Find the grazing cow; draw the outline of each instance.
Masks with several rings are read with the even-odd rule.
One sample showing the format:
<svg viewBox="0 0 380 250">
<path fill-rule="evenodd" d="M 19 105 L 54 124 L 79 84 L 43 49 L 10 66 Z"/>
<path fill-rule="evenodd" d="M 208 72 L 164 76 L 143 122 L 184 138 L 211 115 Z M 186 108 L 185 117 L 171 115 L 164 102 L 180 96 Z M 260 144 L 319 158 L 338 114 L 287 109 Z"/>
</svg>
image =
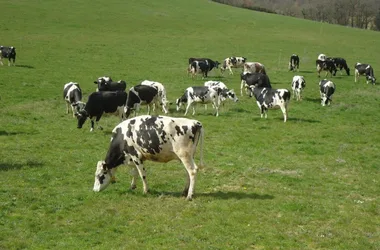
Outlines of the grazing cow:
<svg viewBox="0 0 380 250">
<path fill-rule="evenodd" d="M 321 101 L 321 106 L 330 105 L 332 100 L 332 96 L 334 93 L 336 88 L 334 83 L 332 81 L 325 79 L 319 82 L 320 91 Z"/>
<path fill-rule="evenodd" d="M 273 108 L 278 106 L 280 107 L 284 117 L 284 122 L 288 121 L 287 120 L 288 114 L 287 107 L 290 100 L 291 94 L 289 90 L 285 89 L 276 89 L 257 87 L 255 85 L 249 86 L 252 90 L 257 102 L 257 104 L 260 110 L 261 114 L 261 119 L 265 114 L 265 118 L 267 118 L 267 114 L 268 108 Z"/>
<path fill-rule="evenodd" d="M 90 118 L 91 122 L 91 127 L 90 131 L 92 132 L 94 129 L 94 118 L 99 129 L 103 129 L 98 123 L 104 112 L 105 113 L 114 113 L 116 112 L 119 116 L 122 121 L 123 117 L 124 107 L 127 100 L 127 93 L 123 91 L 102 91 L 100 92 L 94 92 L 89 95 L 88 100 L 84 108 L 80 110 L 75 114 L 77 118 L 78 122 L 77 127 L 81 129 L 87 118 Z"/>
<path fill-rule="evenodd" d="M 291 55 L 289 63 L 289 71 L 297 71 L 295 70 L 299 71 L 299 56 L 295 54 L 294 54 L 292 55 Z"/>
<path fill-rule="evenodd" d="M 294 98 L 298 101 L 302 99 L 301 93 L 305 87 L 306 86 L 306 82 L 303 76 L 302 76 L 297 75 L 293 77 L 292 83 L 291 87 L 292 87 Z"/>
<path fill-rule="evenodd" d="M 79 110 L 84 108 L 84 104 L 82 101 L 82 92 L 80 87 L 78 83 L 72 82 L 70 82 L 64 85 L 63 94 L 63 98 L 65 99 L 66 103 L 67 110 L 66 113 L 69 114 L 70 106 L 71 106 L 73 117 L 75 117 L 75 113 Z"/>
<path fill-rule="evenodd" d="M 216 116 L 220 115 L 219 114 L 219 109 L 221 101 L 221 99 L 220 95 L 222 91 L 219 89 L 210 88 L 205 86 L 196 86 L 194 87 L 189 87 L 187 88 L 182 96 L 176 100 L 177 111 L 179 111 L 183 103 L 187 104 L 186 110 L 184 115 L 186 116 L 189 109 L 192 104 L 193 106 L 193 116 L 195 113 L 195 107 L 194 103 L 200 103 L 205 104 L 212 103 L 213 106 L 216 110 Z"/>
<path fill-rule="evenodd" d="M 114 82 L 113 81 L 111 78 L 112 77 L 104 76 L 103 77 L 99 77 L 96 81 L 93 82 L 98 85 L 97 91 L 125 91 L 127 85 L 125 81 L 121 80 Z"/>
<path fill-rule="evenodd" d="M 346 69 L 345 70 L 348 76 L 350 75 L 350 69 L 347 64 L 346 60 L 342 58 L 334 57 L 336 58 L 327 58 L 330 59 L 334 62 L 336 68 L 339 69 L 341 76 L 342 74 L 342 69 Z"/>
<path fill-rule="evenodd" d="M 11 47 L 1 46 L 0 47 L 0 64 L 3 65 L 2 58 L 8 58 L 8 66 L 12 66 L 11 65 L 13 61 L 13 66 L 15 65 L 16 55 L 16 48 L 12 46 Z"/>
<path fill-rule="evenodd" d="M 208 72 L 210 72 L 214 67 L 217 68 L 218 68 L 219 63 L 217 62 L 209 61 L 205 60 L 207 61 L 193 61 L 190 65 L 190 72 L 192 76 L 193 79 L 196 74 L 202 74 L 202 79 L 207 78 L 208 76 Z"/>
<path fill-rule="evenodd" d="M 162 107 L 163 112 L 166 114 L 168 113 L 168 109 L 167 107 L 168 103 L 167 99 L 166 92 L 165 88 L 162 83 L 157 82 L 148 80 L 145 80 L 140 83 L 142 85 L 150 86 L 157 89 L 158 93 L 158 96 L 160 104 Z M 155 111 L 155 102 L 153 106 L 153 111 Z"/>
<path fill-rule="evenodd" d="M 238 99 L 234 91 L 227 88 L 227 87 L 223 82 L 217 81 L 206 81 L 204 84 L 204 86 L 206 86 L 210 88 L 214 88 L 216 90 L 220 89 L 220 96 L 221 100 L 219 101 L 223 102 L 228 98 L 236 102 L 238 101 Z"/>
<path fill-rule="evenodd" d="M 366 76 L 367 84 L 368 84 L 370 80 L 373 85 L 375 85 L 376 81 L 376 77 L 375 79 L 374 74 L 372 66 L 368 64 L 356 63 L 355 68 L 355 83 L 358 80 L 360 75 L 364 75 Z"/>
<path fill-rule="evenodd" d="M 257 72 L 251 73 L 242 72 L 240 76 L 241 80 L 241 95 L 243 95 L 243 88 L 244 88 L 249 92 L 249 96 L 252 97 L 252 92 L 250 86 L 255 85 L 258 87 L 261 87 L 272 88 L 270 82 L 269 77 L 265 74 Z"/>
<path fill-rule="evenodd" d="M 132 110 L 135 111 L 135 116 L 138 111 L 141 105 L 147 105 L 148 107 L 148 115 L 150 115 L 150 110 L 153 105 L 159 106 L 160 104 L 157 88 L 151 86 L 143 85 L 140 84 L 130 88 L 126 105 L 125 110 L 125 117 L 127 118 L 129 117 Z"/>
<path fill-rule="evenodd" d="M 316 65 L 318 76 L 319 78 L 320 76 L 320 72 L 322 71 L 326 71 L 326 74 L 325 76 L 326 78 L 329 72 L 331 76 L 335 76 L 337 71 L 336 67 L 334 63 L 331 59 L 326 58 L 324 61 L 317 59 L 316 61 Z"/>
<path fill-rule="evenodd" d="M 203 165 L 203 144 L 204 138 L 203 126 L 199 121 L 182 118 L 176 118 L 164 116 L 149 116 L 145 115 L 132 118 L 124 121 L 117 125 L 113 130 L 110 145 L 104 161 L 98 161 L 95 176 L 95 180 L 93 190 L 97 192 L 104 190 L 114 178 L 117 167 L 121 164 L 132 165 L 134 170 L 131 185 L 131 189 L 136 189 L 136 180 L 139 174 L 143 184 L 143 192 L 147 193 L 149 189 L 146 177 L 146 172 L 143 161 L 147 160 L 166 163 L 172 160 L 180 160 L 186 169 L 187 173 L 187 180 L 183 194 L 187 200 L 192 200 L 193 196 L 197 170 L 198 168 L 194 160 L 197 145 L 200 144 L 200 164 Z"/>
<path fill-rule="evenodd" d="M 232 76 L 233 74 L 232 68 L 243 68 L 244 66 L 245 61 L 246 63 L 247 58 L 243 57 L 231 57 L 224 59 L 223 63 L 221 67 L 221 74 L 222 72 L 222 75 L 227 68 Z"/>
<path fill-rule="evenodd" d="M 265 66 L 261 63 L 257 62 L 246 62 L 243 67 L 243 72 L 250 73 L 261 73 L 266 74 Z"/>
</svg>

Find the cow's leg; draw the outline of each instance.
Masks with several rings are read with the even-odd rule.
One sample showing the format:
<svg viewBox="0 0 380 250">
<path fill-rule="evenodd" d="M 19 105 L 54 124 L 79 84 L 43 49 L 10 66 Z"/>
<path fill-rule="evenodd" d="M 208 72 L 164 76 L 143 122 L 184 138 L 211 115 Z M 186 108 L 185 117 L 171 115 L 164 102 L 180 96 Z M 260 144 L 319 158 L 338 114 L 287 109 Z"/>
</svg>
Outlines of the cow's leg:
<svg viewBox="0 0 380 250">
<path fill-rule="evenodd" d="M 190 107 L 192 103 L 193 102 L 188 101 L 187 104 L 186 110 L 184 116 L 186 116 Z"/>
<path fill-rule="evenodd" d="M 93 132 L 94 128 L 94 121 L 92 117 L 90 121 L 91 123 L 90 133 L 91 132 Z"/>
<path fill-rule="evenodd" d="M 133 161 L 135 164 L 137 170 L 143 183 L 143 193 L 145 194 L 149 192 L 149 187 L 146 180 L 146 171 L 144 167 L 143 163 L 140 158 L 136 157 L 132 157 Z"/>
<path fill-rule="evenodd" d="M 96 117 L 96 122 L 95 120 L 98 129 L 103 130 L 103 127 L 99 125 L 99 121 L 101 117 L 101 115 Z"/>
<path fill-rule="evenodd" d="M 229 72 L 230 70 L 230 75 L 233 75 L 233 72 L 230 66 L 228 66 Z"/>
<path fill-rule="evenodd" d="M 2 58 L 0 56 L 0 65 L 3 66 Z M 1 52 L 0 51 L 0 53 L 1 53 Z"/>
<path fill-rule="evenodd" d="M 187 153 L 187 156 L 181 157 L 179 157 L 181 161 L 185 167 L 188 174 L 187 173 L 187 177 L 184 190 L 183 191 L 183 195 L 187 197 L 185 198 L 188 200 L 192 200 L 192 195 L 193 197 L 195 183 L 197 170 L 198 168 L 194 161 L 193 156 L 194 155 L 189 155 L 189 153 Z"/>
<path fill-rule="evenodd" d="M 243 96 L 243 89 L 245 86 L 245 82 L 243 79 L 241 82 L 241 96 Z"/>
<path fill-rule="evenodd" d="M 130 188 L 133 190 L 136 189 L 137 185 L 136 186 L 136 181 L 138 177 L 139 173 L 136 167 L 137 166 L 132 166 L 131 171 L 132 179 Z"/>
<path fill-rule="evenodd" d="M 287 115 L 288 117 L 287 110 L 287 104 L 286 103 L 281 105 L 280 106 L 280 107 L 284 117 L 284 122 L 288 121 L 287 120 Z"/>
<path fill-rule="evenodd" d="M 71 107 L 72 115 L 75 119 L 75 110 L 76 108 L 74 106 L 70 105 Z M 68 112 L 66 113 L 69 113 L 69 107 L 67 110 Z"/>
</svg>

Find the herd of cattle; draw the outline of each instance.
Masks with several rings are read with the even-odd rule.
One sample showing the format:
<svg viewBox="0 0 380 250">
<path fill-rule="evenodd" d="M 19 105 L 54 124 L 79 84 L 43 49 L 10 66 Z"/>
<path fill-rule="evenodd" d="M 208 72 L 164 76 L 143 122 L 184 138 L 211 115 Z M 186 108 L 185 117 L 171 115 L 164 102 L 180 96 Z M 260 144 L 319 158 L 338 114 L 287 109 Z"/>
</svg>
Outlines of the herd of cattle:
<svg viewBox="0 0 380 250">
<path fill-rule="evenodd" d="M 77 118 L 77 127 L 81 128 L 88 117 L 91 122 L 91 132 L 96 122 L 98 128 L 103 129 L 98 123 L 104 113 L 117 113 L 122 121 L 112 130 L 112 136 L 108 151 L 104 161 L 98 161 L 95 176 L 94 191 L 100 191 L 106 188 L 114 179 L 115 171 L 120 164 L 133 165 L 131 189 L 136 188 L 136 179 L 139 175 L 142 180 L 144 193 L 148 192 L 149 188 L 147 183 L 145 169 L 142 163 L 146 160 L 165 162 L 178 159 L 183 163 L 187 172 L 187 180 L 183 194 L 191 201 L 194 190 L 195 178 L 198 168 L 193 159 L 199 142 L 202 163 L 203 128 L 201 122 L 190 119 L 165 116 L 151 116 L 149 112 L 161 109 L 164 114 L 168 114 L 169 108 L 164 84 L 155 81 L 145 80 L 126 91 L 128 85 L 124 80 L 114 81 L 108 76 L 103 76 L 94 81 L 97 86 L 97 90 L 89 95 L 86 104 L 82 100 L 82 91 L 78 83 L 70 82 L 64 85 L 63 94 L 67 107 L 66 113 L 72 112 L 73 116 Z M 247 62 L 246 57 L 229 57 L 224 60 L 220 67 L 222 75 L 227 69 L 232 76 L 234 68 L 242 68 L 240 95 L 244 92 L 251 97 L 254 95 L 262 117 L 267 117 L 268 108 L 279 107 L 283 114 L 284 123 L 288 117 L 287 107 L 291 97 L 290 91 L 286 89 L 276 89 L 272 88 L 265 66 L 258 62 Z M 238 102 L 238 96 L 221 81 L 206 81 L 203 86 L 188 87 L 176 101 L 176 108 L 178 112 L 182 105 L 186 105 L 184 116 L 192 106 L 195 115 L 195 103 L 207 104 L 211 103 L 218 117 L 220 105 L 228 99 Z M 335 76 L 338 70 L 344 69 L 349 76 L 351 72 L 344 58 L 329 58 L 321 53 L 316 61 L 318 77 L 322 71 L 326 71 L 326 75 Z M 187 71 L 193 79 L 199 73 L 204 79 L 212 69 L 219 67 L 220 62 L 205 58 L 189 58 Z M 335 89 L 335 85 L 331 80 L 323 79 L 319 83 L 322 106 L 330 105 Z M 358 63 L 355 66 L 355 83 L 361 75 L 365 75 L 368 83 L 375 84 L 376 80 L 371 65 Z M 294 75 L 291 85 L 293 96 L 297 101 L 302 99 L 302 91 L 307 83 L 302 75 Z M 0 64 L 3 65 L 2 58 L 8 58 L 8 65 L 15 64 L 16 52 L 15 48 L 0 46 Z M 292 54 L 289 61 L 289 70 L 294 72 L 299 71 L 299 56 Z M 141 105 L 148 105 L 148 115 L 136 116 L 136 113 Z M 135 117 L 128 119 L 134 110 Z"/>
</svg>

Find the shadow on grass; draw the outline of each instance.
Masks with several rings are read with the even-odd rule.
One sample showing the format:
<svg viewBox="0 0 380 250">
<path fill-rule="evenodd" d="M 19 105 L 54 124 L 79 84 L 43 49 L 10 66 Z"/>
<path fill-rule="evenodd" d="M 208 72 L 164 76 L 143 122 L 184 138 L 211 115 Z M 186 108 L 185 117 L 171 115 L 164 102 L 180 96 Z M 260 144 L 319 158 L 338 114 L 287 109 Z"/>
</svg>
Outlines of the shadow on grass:
<svg viewBox="0 0 380 250">
<path fill-rule="evenodd" d="M 30 69 L 34 69 L 34 67 L 29 65 L 14 65 L 17 67 L 26 68 Z"/>
<path fill-rule="evenodd" d="M 24 168 L 33 168 L 42 167 L 43 165 L 43 163 L 35 161 L 28 161 L 24 164 L 16 163 L 10 163 L 0 162 L 0 171 L 18 170 Z"/>
<path fill-rule="evenodd" d="M 320 103 L 321 101 L 321 99 L 319 98 L 304 98 L 304 100 L 309 102 Z"/>
<path fill-rule="evenodd" d="M 0 130 L 0 136 L 10 136 L 19 135 L 26 134 L 30 134 L 32 133 L 22 132 L 9 132 L 2 130 Z"/>
<path fill-rule="evenodd" d="M 252 199 L 261 200 L 274 199 L 274 196 L 270 195 L 261 195 L 254 193 L 235 192 L 227 191 L 228 192 L 216 191 L 218 192 L 204 193 L 199 193 L 195 192 L 194 194 L 194 198 L 201 197 L 208 197 L 217 199 L 221 199 L 225 200 L 230 199 L 238 199 L 236 200 L 245 199 Z M 149 194 L 151 195 L 158 196 L 165 196 L 180 197 L 184 197 L 181 192 L 166 192 L 156 191 L 150 190 Z"/>
<path fill-rule="evenodd" d="M 299 73 L 312 73 L 317 71 L 304 70 L 300 70 Z"/>
<path fill-rule="evenodd" d="M 287 121 L 301 122 L 314 123 L 320 123 L 322 122 L 318 120 L 314 120 L 308 119 L 299 118 L 291 117 L 293 118 L 288 118 Z"/>
</svg>

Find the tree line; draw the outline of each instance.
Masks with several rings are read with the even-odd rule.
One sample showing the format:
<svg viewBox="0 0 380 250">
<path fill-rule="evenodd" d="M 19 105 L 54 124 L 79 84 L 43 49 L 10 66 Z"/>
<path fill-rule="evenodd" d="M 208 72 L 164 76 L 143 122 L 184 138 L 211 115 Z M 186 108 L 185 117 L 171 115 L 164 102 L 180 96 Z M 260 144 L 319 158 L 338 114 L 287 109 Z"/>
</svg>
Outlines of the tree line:
<svg viewBox="0 0 380 250">
<path fill-rule="evenodd" d="M 264 12 L 273 13 L 323 22 L 358 28 L 375 30 L 380 31 L 380 0 L 320 0 L 316 1 L 310 0 L 213 0 L 211 1 L 234 6 Z"/>
</svg>

